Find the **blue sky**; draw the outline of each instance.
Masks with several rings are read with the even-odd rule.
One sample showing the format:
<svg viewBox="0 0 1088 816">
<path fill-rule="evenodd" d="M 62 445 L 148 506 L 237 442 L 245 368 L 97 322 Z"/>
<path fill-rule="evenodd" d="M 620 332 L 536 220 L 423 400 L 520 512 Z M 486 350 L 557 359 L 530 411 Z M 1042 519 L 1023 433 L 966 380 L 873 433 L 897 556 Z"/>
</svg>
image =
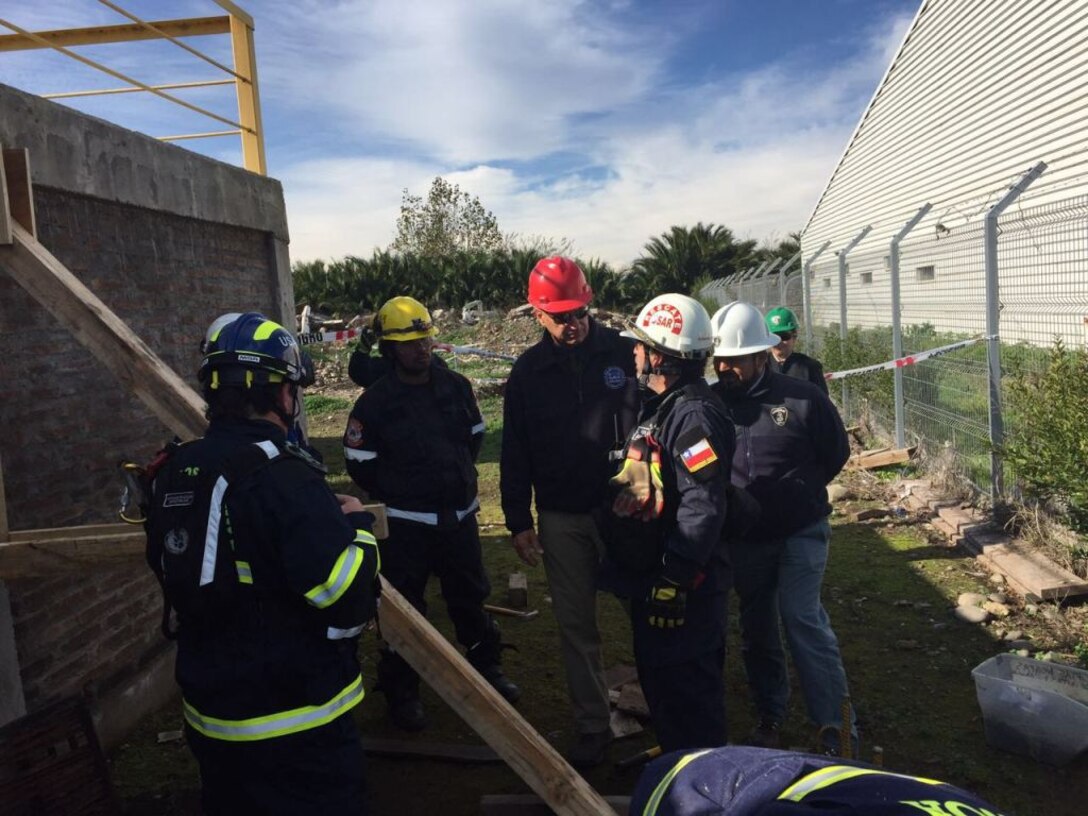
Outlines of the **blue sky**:
<svg viewBox="0 0 1088 816">
<path fill-rule="evenodd" d="M 254 18 L 269 173 L 285 185 L 293 261 L 363 255 L 392 241 L 403 188 L 423 195 L 436 174 L 454 181 L 492 209 L 504 233 L 570 240 L 575 254 L 627 265 L 650 238 L 678 225 L 710 222 L 728 226 L 740 237 L 772 242 L 803 226 L 919 5 L 917 0 L 265 0 L 240 3 Z M 167 41 L 81 48 L 78 52 L 149 84 L 224 78 L 222 73 Z M 219 130 L 225 126 L 143 93 L 67 101 L 72 106 L 153 136 Z M 36 93 L 120 87 L 120 82 L 53 52 L 0 53 L 0 82 Z M 118 13 L 93 0 L 51 4 L 0 0 L 0 17 L 31 30 L 127 22 Z M 213 0 L 113 0 L 146 20 L 222 15 Z M 175 91 L 185 99 L 234 120 L 236 108 L 232 89 Z M 241 163 L 237 137 L 179 143 L 225 161 Z M 222 63 L 231 61 L 227 36 L 188 38 L 187 42 Z"/>
</svg>

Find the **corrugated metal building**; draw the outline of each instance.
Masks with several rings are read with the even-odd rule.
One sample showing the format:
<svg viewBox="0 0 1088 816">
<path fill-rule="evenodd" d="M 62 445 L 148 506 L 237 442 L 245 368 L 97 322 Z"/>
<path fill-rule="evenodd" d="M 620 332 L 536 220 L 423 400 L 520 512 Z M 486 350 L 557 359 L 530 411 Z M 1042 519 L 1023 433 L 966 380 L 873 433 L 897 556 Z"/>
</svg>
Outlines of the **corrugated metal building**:
<svg viewBox="0 0 1088 816">
<path fill-rule="evenodd" d="M 1083 0 L 924 0 L 838 163 L 805 228 L 802 243 L 804 258 L 811 262 L 809 279 L 814 326 L 839 323 L 839 274 L 837 252 L 847 246 L 869 225 L 872 229 L 847 256 L 846 291 L 849 326 L 889 325 L 891 312 L 888 264 L 889 242 L 927 202 L 933 207 L 902 243 L 902 325 L 929 323 L 939 331 L 983 332 L 985 322 L 982 222 L 987 212 L 1031 167 L 1044 160 L 1048 168 L 1002 216 L 999 250 L 1002 285 L 1002 341 L 1047 345 L 1059 333 L 1069 345 L 1084 343 L 1088 296 L 1088 99 L 1088 3 Z M 813 255 L 829 241 L 826 251 L 812 262 Z"/>
</svg>

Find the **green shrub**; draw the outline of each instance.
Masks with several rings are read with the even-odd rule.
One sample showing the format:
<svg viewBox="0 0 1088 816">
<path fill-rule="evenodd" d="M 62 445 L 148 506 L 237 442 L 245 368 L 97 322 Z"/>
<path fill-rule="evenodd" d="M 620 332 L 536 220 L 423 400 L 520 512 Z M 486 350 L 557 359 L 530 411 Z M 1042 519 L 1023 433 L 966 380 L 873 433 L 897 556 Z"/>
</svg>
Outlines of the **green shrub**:
<svg viewBox="0 0 1088 816">
<path fill-rule="evenodd" d="M 1008 388 L 1010 413 L 1016 417 L 1016 422 L 1009 432 L 1003 450 L 1004 457 L 1014 468 L 1019 483 L 1026 497 L 1046 503 L 1056 509 L 1076 532 L 1088 534 L 1088 481 L 1085 477 L 1088 452 L 1088 352 L 1082 349 L 1068 351 L 1059 338 L 1051 349 L 1046 366 L 1042 371 L 1020 373 L 1010 378 Z"/>
</svg>

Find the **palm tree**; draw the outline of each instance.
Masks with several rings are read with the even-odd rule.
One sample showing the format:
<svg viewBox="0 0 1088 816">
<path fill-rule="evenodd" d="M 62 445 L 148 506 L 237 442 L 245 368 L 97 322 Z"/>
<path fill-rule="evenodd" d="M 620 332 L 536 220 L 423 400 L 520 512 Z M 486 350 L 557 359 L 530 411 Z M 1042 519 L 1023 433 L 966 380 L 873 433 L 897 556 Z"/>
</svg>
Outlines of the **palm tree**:
<svg viewBox="0 0 1088 816">
<path fill-rule="evenodd" d="M 642 289 L 650 296 L 667 292 L 693 293 L 699 279 L 716 279 L 730 276 L 750 263 L 756 250 L 756 242 L 751 240 L 737 241 L 729 228 L 712 224 L 705 225 L 701 222 L 690 228 L 674 226 L 666 233 L 649 241 L 644 247 L 644 254 L 634 262 L 628 286 Z"/>
</svg>

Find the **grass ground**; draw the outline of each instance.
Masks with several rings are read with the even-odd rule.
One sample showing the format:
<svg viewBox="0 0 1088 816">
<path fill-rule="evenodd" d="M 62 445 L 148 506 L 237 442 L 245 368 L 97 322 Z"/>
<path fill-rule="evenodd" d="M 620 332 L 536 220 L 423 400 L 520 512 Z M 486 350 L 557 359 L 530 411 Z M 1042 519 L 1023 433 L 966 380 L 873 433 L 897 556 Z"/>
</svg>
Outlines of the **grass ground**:
<svg viewBox="0 0 1088 816">
<path fill-rule="evenodd" d="M 880 526 L 852 524 L 837 516 L 823 597 L 839 637 L 861 726 L 864 758 L 879 744 L 888 769 L 941 778 L 979 792 L 1009 816 L 1072 816 L 1084 813 L 1088 794 L 1088 759 L 1064 769 L 1053 769 L 988 747 L 970 673 L 972 668 L 1002 649 L 992 629 L 961 623 L 950 614 L 959 592 L 992 590 L 986 576 L 966 553 L 935 544 L 918 528 L 903 524 Z M 505 670 L 524 690 L 518 709 L 542 735 L 562 749 L 573 735 L 542 567 L 526 568 L 516 559 L 502 525 L 497 492 L 501 401 L 489 396 L 480 400 L 489 425 L 480 465 L 484 557 L 494 586 L 493 600 L 502 604 L 508 574 L 527 571 L 530 607 L 542 610 L 532 621 L 503 620 L 504 639 L 519 647 L 506 653 Z M 476 814 L 483 794 L 530 792 L 505 765 L 462 765 L 370 757 L 368 769 L 376 813 L 420 814 L 438 812 L 446 816 Z M 196 814 L 196 768 L 182 742 L 156 743 L 158 733 L 181 728 L 179 705 L 173 704 L 144 721 L 110 757 L 112 778 L 130 814 Z M 423 699 L 431 721 L 430 729 L 416 736 L 397 731 L 386 719 L 381 694 L 370 694 L 355 711 L 364 735 L 431 742 L 481 744 L 481 739 L 425 686 Z M 333 488 L 347 493 L 353 488 L 343 474 L 340 438 L 355 391 L 344 389 L 308 398 L 311 437 L 332 467 Z M 585 775 L 602 794 L 629 794 L 638 773 L 616 771 L 614 762 L 655 744 L 651 731 L 614 743 L 607 763 Z M 727 704 L 733 738 L 743 738 L 753 724 L 733 625 L 727 665 Z M 629 628 L 618 602 L 602 595 L 601 616 L 607 666 L 632 661 Z M 797 694 L 783 735 L 789 746 L 809 747 L 814 737 Z M 448 637 L 453 637 L 436 586 L 432 586 L 430 620 Z M 375 679 L 375 644 L 370 635 L 359 646 L 368 689 Z"/>
</svg>

